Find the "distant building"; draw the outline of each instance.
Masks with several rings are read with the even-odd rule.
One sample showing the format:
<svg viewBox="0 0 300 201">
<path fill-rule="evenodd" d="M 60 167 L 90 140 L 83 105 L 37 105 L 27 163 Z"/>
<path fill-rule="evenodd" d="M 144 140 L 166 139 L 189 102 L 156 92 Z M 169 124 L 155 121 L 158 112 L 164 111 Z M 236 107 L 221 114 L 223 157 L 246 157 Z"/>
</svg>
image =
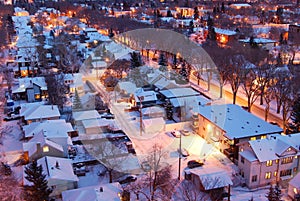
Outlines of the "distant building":
<svg viewBox="0 0 300 201">
<path fill-rule="evenodd" d="M 294 178 L 289 181 L 288 190 L 288 195 L 294 200 L 299 200 L 300 198 L 300 173 L 298 173 Z"/>
<path fill-rule="evenodd" d="M 288 36 L 288 40 L 292 43 L 296 45 L 300 45 L 300 25 L 289 25 Z"/>
<path fill-rule="evenodd" d="M 249 141 L 250 140 L 263 139 L 272 134 L 280 134 L 283 130 L 279 127 L 266 122 L 241 108 L 240 106 L 232 104 L 227 104 L 223 105 L 208 105 L 200 106 L 198 111 L 193 115 L 193 127 L 196 133 L 203 137 L 207 142 L 211 143 L 216 147 L 228 157 L 236 163 L 238 159 L 238 144 Z"/>
<path fill-rule="evenodd" d="M 239 155 L 238 166 L 240 170 L 240 174 L 244 179 L 245 184 L 250 188 L 255 188 L 267 185 L 281 181 L 289 179 L 296 175 L 299 170 L 299 159 L 300 155 L 299 146 L 300 134 L 294 134 L 283 136 L 278 134 L 276 135 L 269 136 L 265 139 L 262 139 L 251 141 L 244 143 L 240 143 L 239 148 Z"/>
<path fill-rule="evenodd" d="M 216 28 L 216 27 L 214 28 L 216 33 L 216 38 L 219 43 L 225 44 L 229 42 L 229 41 L 233 41 L 234 40 L 237 33 L 235 31 L 231 31 L 231 30 Z"/>
</svg>

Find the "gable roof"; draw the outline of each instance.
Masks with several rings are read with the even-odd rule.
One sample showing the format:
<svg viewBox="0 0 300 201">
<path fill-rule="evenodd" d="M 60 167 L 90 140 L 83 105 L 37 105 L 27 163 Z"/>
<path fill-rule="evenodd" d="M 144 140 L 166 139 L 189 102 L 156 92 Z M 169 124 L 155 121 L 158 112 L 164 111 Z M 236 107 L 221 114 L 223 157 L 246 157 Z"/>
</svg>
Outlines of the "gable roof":
<svg viewBox="0 0 300 201">
<path fill-rule="evenodd" d="M 73 127 L 72 127 L 71 123 L 67 123 L 64 119 L 60 119 L 58 120 L 49 120 L 42 122 L 34 122 L 28 125 L 23 126 L 23 128 L 22 128 L 25 134 L 25 138 L 33 137 L 36 134 L 42 131 L 43 131 L 44 136 L 45 136 L 48 138 L 53 138 L 64 137 L 62 138 L 68 137 L 68 132 L 70 132 L 74 131 Z"/>
<path fill-rule="evenodd" d="M 95 186 L 90 186 L 82 188 L 75 189 L 64 191 L 62 193 L 62 200 L 65 201 L 71 201 L 69 200 L 76 201 L 83 201 L 81 200 L 90 201 L 117 201 L 121 200 L 118 194 L 122 192 L 122 188 L 120 184 L 117 182 L 113 183 L 103 184 Z M 102 187 L 103 191 L 104 192 L 100 192 L 100 187 Z"/>
<path fill-rule="evenodd" d="M 300 172 L 298 172 L 298 174 L 292 178 L 289 182 L 289 185 L 293 185 L 292 186 L 297 188 L 300 189 Z"/>
<path fill-rule="evenodd" d="M 90 119 L 94 119 L 101 118 L 101 117 L 97 111 L 95 110 L 87 110 L 83 111 L 73 112 L 73 119 L 76 121 L 80 121 Z"/>
<path fill-rule="evenodd" d="M 25 92 L 27 88 L 29 88 L 33 87 L 33 83 L 34 84 L 40 87 L 42 91 L 43 90 L 47 90 L 47 85 L 44 77 L 36 77 L 32 78 L 20 78 L 18 79 L 19 85 L 18 87 L 13 89 L 12 93 L 18 93 Z"/>
<path fill-rule="evenodd" d="M 27 103 L 21 105 L 20 116 L 23 116 L 25 120 L 42 119 L 44 119 L 56 117 L 60 118 L 60 113 L 57 105 L 43 105 L 40 103 Z"/>
<path fill-rule="evenodd" d="M 165 97 L 169 99 L 172 98 L 185 97 L 192 96 L 196 96 L 200 95 L 200 93 L 189 87 L 184 87 L 186 88 L 176 88 L 164 90 L 160 91 L 161 94 L 165 96 Z"/>
<path fill-rule="evenodd" d="M 226 132 L 225 135 L 228 138 L 232 140 L 235 138 L 244 138 L 261 135 L 281 133 L 283 131 L 280 127 L 271 124 L 242 109 L 240 106 L 232 104 L 225 104 L 223 105 L 208 105 L 200 106 L 198 113 L 213 123 Z"/>
</svg>

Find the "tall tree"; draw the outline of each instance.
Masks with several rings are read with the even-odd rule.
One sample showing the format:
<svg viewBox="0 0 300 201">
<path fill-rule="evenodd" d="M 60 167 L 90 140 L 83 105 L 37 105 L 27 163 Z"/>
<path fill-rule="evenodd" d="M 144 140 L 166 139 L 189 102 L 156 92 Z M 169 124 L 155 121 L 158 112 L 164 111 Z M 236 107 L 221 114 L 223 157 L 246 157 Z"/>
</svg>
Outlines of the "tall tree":
<svg viewBox="0 0 300 201">
<path fill-rule="evenodd" d="M 166 115 L 167 119 L 172 120 L 173 118 L 173 107 L 169 99 L 167 99 L 165 105 L 164 105 L 166 113 Z"/>
<path fill-rule="evenodd" d="M 43 170 L 42 165 L 38 165 L 36 161 L 34 161 L 25 167 L 25 176 L 26 180 L 27 180 L 33 184 L 29 187 L 28 185 L 24 186 L 26 193 L 26 197 L 28 201 L 45 200 L 49 200 L 49 196 L 52 192 L 52 190 L 48 187 L 48 183 L 46 179 L 46 175 L 44 173 L 43 175 Z"/>
<path fill-rule="evenodd" d="M 77 89 L 75 89 L 75 94 L 74 96 L 72 110 L 75 111 L 79 111 L 83 109 L 79 95 Z"/>
<path fill-rule="evenodd" d="M 292 123 L 290 127 L 292 128 L 293 132 L 299 132 L 300 130 L 300 97 L 299 94 L 295 101 L 293 106 L 292 109 L 291 117 Z"/>
<path fill-rule="evenodd" d="M 199 11 L 197 5 L 194 9 L 194 20 L 200 19 L 199 18 Z"/>
<path fill-rule="evenodd" d="M 143 65 L 143 63 L 140 53 L 133 51 L 135 52 L 130 53 L 131 57 L 130 62 L 131 62 L 130 67 L 132 69 L 139 67 Z"/>
</svg>

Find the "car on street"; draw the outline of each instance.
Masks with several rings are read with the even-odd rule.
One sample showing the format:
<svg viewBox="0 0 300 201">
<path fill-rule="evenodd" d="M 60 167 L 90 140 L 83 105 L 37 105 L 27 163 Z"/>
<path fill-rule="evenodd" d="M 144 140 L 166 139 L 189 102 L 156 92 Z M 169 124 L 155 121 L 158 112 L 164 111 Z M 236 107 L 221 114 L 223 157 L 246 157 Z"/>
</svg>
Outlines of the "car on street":
<svg viewBox="0 0 300 201">
<path fill-rule="evenodd" d="M 119 180 L 118 178 L 118 182 L 121 184 L 124 184 L 136 181 L 137 180 L 137 176 L 133 175 L 127 175 L 123 177 L 122 176 Z"/>
<path fill-rule="evenodd" d="M 182 157 L 186 157 L 190 155 L 189 154 L 188 150 L 184 149 L 186 148 L 180 148 L 182 149 L 178 149 L 178 153 L 181 154 Z"/>
<path fill-rule="evenodd" d="M 200 160 L 191 160 L 190 162 L 189 160 L 187 166 L 188 164 L 188 168 L 190 168 L 190 169 L 203 166 L 205 164 Z"/>
<path fill-rule="evenodd" d="M 180 133 L 179 131 L 172 131 L 170 132 L 174 137 L 179 138 L 181 134 Z"/>
<path fill-rule="evenodd" d="M 190 131 L 186 130 L 182 130 L 180 131 L 182 135 L 187 136 L 191 135 L 190 134 Z"/>
</svg>

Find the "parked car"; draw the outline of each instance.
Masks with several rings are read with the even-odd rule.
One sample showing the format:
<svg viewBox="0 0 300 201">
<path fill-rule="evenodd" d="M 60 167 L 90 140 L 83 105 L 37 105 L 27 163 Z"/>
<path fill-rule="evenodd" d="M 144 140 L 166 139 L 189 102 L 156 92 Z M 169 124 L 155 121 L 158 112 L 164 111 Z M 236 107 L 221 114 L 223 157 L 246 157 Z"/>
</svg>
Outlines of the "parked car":
<svg viewBox="0 0 300 201">
<path fill-rule="evenodd" d="M 174 137 L 179 138 L 180 136 L 180 132 L 178 131 L 171 131 L 171 133 Z"/>
<path fill-rule="evenodd" d="M 191 133 L 187 130 L 182 130 L 180 131 L 182 135 L 187 136 L 191 135 L 189 134 Z"/>
<path fill-rule="evenodd" d="M 182 148 L 180 149 L 182 150 L 178 149 L 178 153 L 181 154 L 182 157 L 186 157 L 189 156 L 189 152 L 184 148 Z"/>
<path fill-rule="evenodd" d="M 190 162 L 189 160 L 187 166 L 188 164 L 188 168 L 190 168 L 190 169 L 203 166 L 204 164 L 202 161 L 198 160 L 191 160 Z"/>
<path fill-rule="evenodd" d="M 136 181 L 137 179 L 138 178 L 134 175 L 127 175 L 123 177 L 122 176 L 119 180 L 118 178 L 118 182 L 121 184 L 124 184 Z"/>
</svg>

